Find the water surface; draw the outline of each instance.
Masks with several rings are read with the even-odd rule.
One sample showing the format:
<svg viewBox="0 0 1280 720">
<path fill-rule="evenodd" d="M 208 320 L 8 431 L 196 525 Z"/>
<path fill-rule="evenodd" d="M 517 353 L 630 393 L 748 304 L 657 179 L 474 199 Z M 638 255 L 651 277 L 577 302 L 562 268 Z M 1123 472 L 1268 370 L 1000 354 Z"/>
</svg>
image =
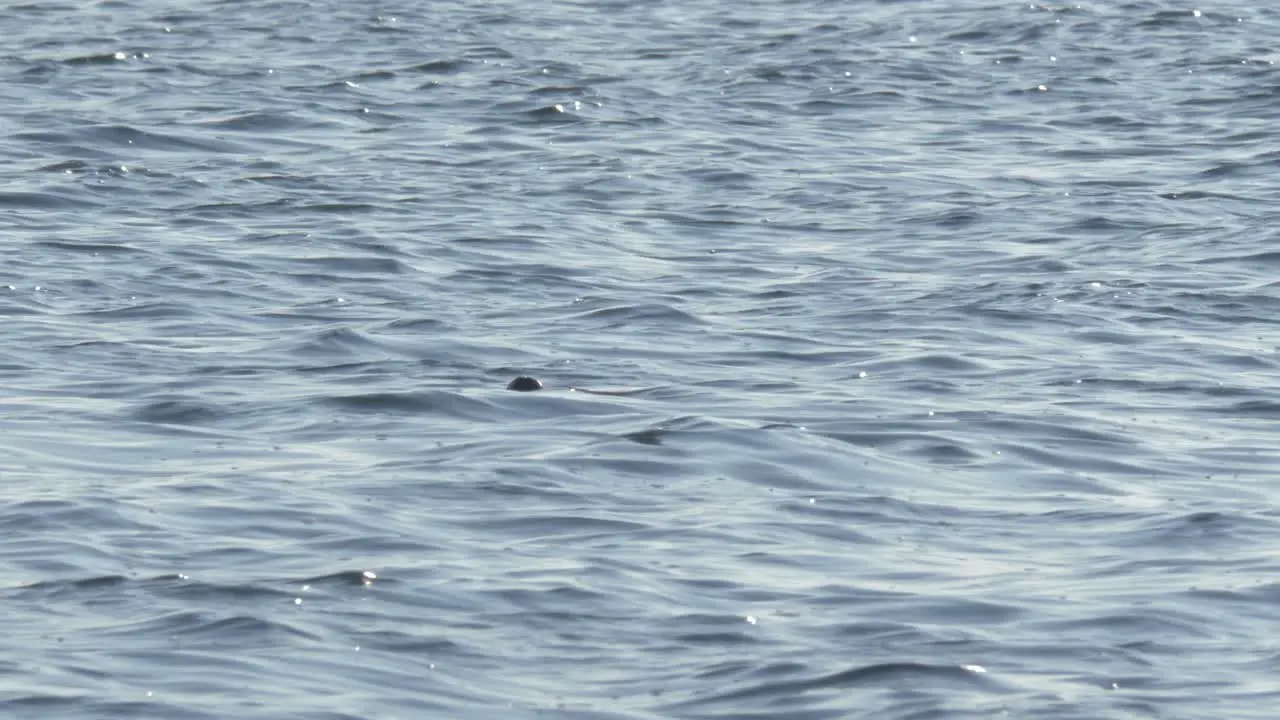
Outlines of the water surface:
<svg viewBox="0 0 1280 720">
<path fill-rule="evenodd" d="M 378 3 L 134 1 L 8 4 L 0 13 L 9 43 L 0 60 L 0 313 L 8 338 L 0 357 L 0 707 L 12 718 L 948 718 L 1272 718 L 1280 700 L 1277 461 L 1280 253 L 1275 250 L 1280 11 L 1259 0 L 1198 8 L 1182 2 L 750 2 Z M 521 373 L 543 380 L 540 393 L 504 390 Z"/>
</svg>

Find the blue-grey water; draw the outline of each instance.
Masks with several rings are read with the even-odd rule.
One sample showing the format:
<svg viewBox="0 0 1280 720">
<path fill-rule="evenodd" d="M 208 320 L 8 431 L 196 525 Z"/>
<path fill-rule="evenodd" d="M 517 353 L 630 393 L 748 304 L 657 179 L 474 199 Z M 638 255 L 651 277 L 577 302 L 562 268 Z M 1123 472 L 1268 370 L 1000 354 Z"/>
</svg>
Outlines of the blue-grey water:
<svg viewBox="0 0 1280 720">
<path fill-rule="evenodd" d="M 510 1 L 33 0 L 0 8 L 0 480 L 0 717 L 65 719 L 760 718 L 1276 719 L 1280 711 L 1280 7 L 1271 1 L 1093 0 Z M 542 392 L 506 391 L 517 374 L 540 378 Z"/>
</svg>

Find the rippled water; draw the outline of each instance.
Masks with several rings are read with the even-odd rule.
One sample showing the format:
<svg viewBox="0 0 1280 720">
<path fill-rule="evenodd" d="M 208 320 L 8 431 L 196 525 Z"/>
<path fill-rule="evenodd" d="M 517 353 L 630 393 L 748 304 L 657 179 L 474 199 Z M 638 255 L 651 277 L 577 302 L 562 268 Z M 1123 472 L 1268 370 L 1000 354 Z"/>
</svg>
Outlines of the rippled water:
<svg viewBox="0 0 1280 720">
<path fill-rule="evenodd" d="M 928 1 L 392 3 L 112 0 L 5 4 L 0 93 L 0 312 L 8 339 L 0 356 L 0 705 L 11 718 L 1274 718 L 1280 703 L 1280 544 L 1278 167 L 1280 163 L 1280 6 L 1270 3 Z M 521 373 L 542 379 L 542 392 L 504 390 Z"/>
</svg>

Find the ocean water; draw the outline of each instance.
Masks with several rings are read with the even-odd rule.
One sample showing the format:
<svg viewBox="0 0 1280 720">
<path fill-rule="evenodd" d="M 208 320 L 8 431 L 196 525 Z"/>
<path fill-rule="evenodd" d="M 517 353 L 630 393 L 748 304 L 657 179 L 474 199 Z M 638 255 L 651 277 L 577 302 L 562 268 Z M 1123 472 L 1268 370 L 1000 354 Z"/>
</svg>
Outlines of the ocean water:
<svg viewBox="0 0 1280 720">
<path fill-rule="evenodd" d="M 436 718 L 719 719 L 1273 719 L 1280 716 L 1280 49 L 1280 5 L 1271 2 L 918 0 L 443 2 L 39 0 L 0 7 L 0 321 L 0 717 L 332 720 Z M 504 389 L 517 374 L 542 380 L 538 393 Z"/>
</svg>

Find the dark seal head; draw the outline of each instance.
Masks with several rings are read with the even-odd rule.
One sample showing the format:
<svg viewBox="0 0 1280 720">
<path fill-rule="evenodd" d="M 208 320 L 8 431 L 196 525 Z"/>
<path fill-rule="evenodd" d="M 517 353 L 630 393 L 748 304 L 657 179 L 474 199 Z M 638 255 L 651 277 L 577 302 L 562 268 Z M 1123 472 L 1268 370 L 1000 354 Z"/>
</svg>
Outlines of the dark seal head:
<svg viewBox="0 0 1280 720">
<path fill-rule="evenodd" d="M 536 391 L 542 389 L 544 385 L 538 380 L 529 376 L 518 376 L 511 381 L 505 388 L 509 390 L 523 392 Z"/>
</svg>

